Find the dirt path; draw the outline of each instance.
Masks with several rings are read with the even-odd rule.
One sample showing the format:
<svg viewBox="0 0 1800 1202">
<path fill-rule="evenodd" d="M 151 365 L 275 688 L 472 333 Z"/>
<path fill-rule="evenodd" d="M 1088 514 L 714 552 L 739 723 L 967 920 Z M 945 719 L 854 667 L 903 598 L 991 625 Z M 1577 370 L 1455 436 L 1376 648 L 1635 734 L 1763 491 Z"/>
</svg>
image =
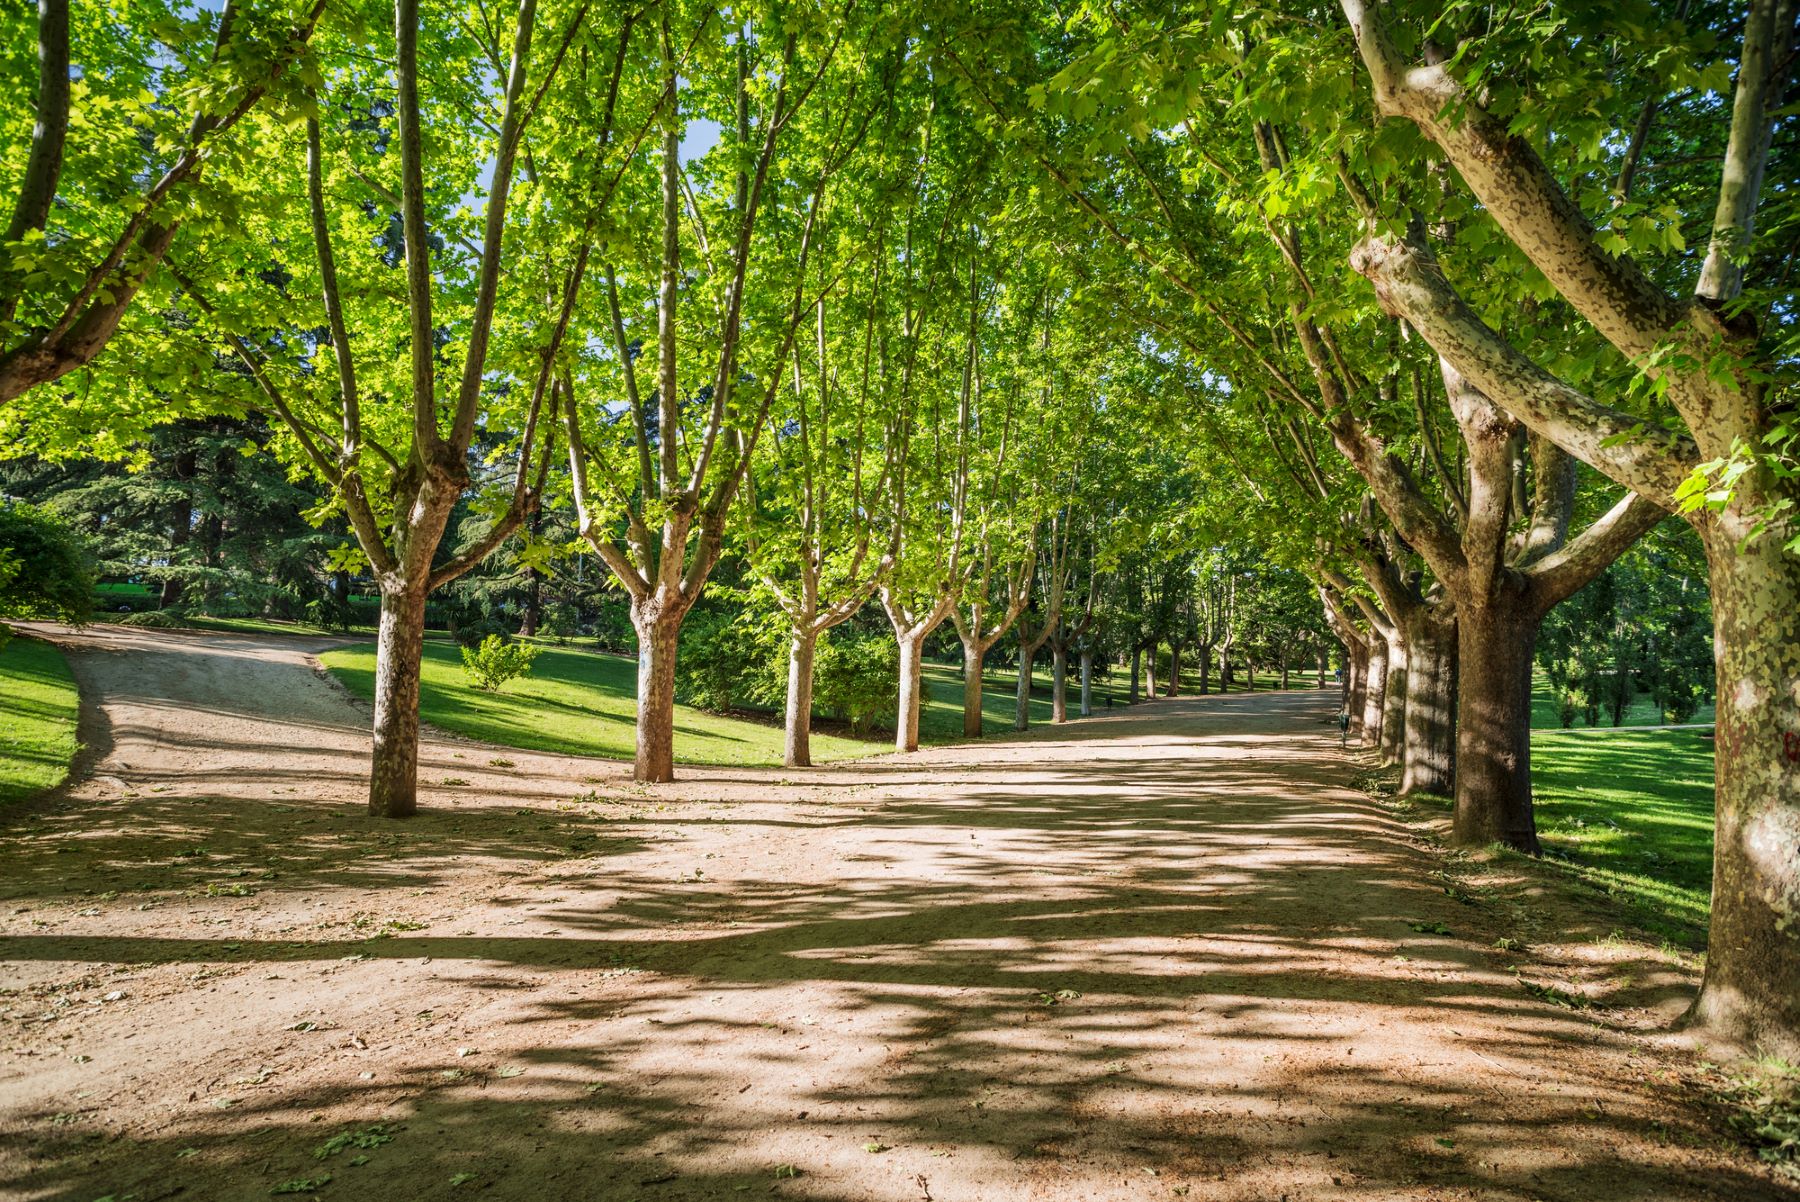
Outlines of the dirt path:
<svg viewBox="0 0 1800 1202">
<path fill-rule="evenodd" d="M 315 1185 L 325 1199 L 726 1199 L 747 1195 L 843 1202 L 1122 1199 L 1738 1199 L 1794 1197 L 1658 1085 L 1669 1046 L 1528 995 L 1481 913 L 1445 894 L 1435 856 L 1346 781 L 1324 694 L 1289 693 L 1166 701 L 1018 739 L 798 774 L 693 768 L 676 786 L 634 788 L 622 766 L 432 740 L 424 753 L 425 813 L 401 825 L 362 815 L 363 715 L 310 669 L 300 640 L 99 629 L 63 638 L 87 697 L 103 700 L 92 778 L 0 827 L 0 1197 L 40 1200 L 258 1199 Z"/>
</svg>

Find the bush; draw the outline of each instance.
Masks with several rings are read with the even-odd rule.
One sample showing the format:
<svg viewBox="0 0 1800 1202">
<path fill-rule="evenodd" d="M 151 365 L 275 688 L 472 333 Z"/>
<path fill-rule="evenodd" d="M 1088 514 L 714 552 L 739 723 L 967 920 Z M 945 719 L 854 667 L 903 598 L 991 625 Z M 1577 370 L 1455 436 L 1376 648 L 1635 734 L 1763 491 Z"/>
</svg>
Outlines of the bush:
<svg viewBox="0 0 1800 1202">
<path fill-rule="evenodd" d="M 509 643 L 499 634 L 490 634 L 475 647 L 463 647 L 461 653 L 466 671 L 475 687 L 488 691 L 497 691 L 508 681 L 528 673 L 532 663 L 541 651 L 538 647 L 517 643 Z"/>
<path fill-rule="evenodd" d="M 492 617 L 483 617 L 471 621 L 458 623 L 454 631 L 454 639 L 466 650 L 483 646 L 489 639 L 499 639 L 504 642 L 509 632 L 505 624 Z"/>
<path fill-rule="evenodd" d="M 894 710 L 898 673 L 898 647 L 894 639 L 879 635 L 864 635 L 821 639 L 815 658 L 814 708 L 838 719 L 848 721 L 854 731 L 864 733 Z"/>
<path fill-rule="evenodd" d="M 707 608 L 692 611 L 682 625 L 675 678 L 678 694 L 687 705 L 714 712 L 725 712 L 744 704 L 769 705 L 772 681 L 776 700 L 785 686 L 785 662 L 770 653 L 769 641 L 757 627 L 756 615 Z"/>
<path fill-rule="evenodd" d="M 574 606 L 562 601 L 553 601 L 544 607 L 539 629 L 540 633 L 555 640 L 560 645 L 565 644 L 569 638 L 580 634 L 580 613 Z"/>
<path fill-rule="evenodd" d="M 0 618 L 49 618 L 77 625 L 88 621 L 93 614 L 95 583 L 85 546 L 77 534 L 43 510 L 29 504 L 0 502 Z"/>
<path fill-rule="evenodd" d="M 165 629 L 186 629 L 191 627 L 184 614 L 177 609 L 136 612 L 119 618 L 117 624 L 131 627 Z"/>
</svg>

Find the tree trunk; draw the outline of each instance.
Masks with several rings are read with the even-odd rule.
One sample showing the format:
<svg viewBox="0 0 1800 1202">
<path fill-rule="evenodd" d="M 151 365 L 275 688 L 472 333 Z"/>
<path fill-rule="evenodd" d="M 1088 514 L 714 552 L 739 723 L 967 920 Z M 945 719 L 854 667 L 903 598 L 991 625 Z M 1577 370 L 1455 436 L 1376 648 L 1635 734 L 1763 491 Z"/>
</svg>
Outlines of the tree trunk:
<svg viewBox="0 0 1800 1202">
<path fill-rule="evenodd" d="M 412 816 L 417 810 L 417 770 L 419 747 L 419 698 L 427 582 L 418 580 L 381 592 L 375 676 L 373 742 L 368 809 L 371 815 L 393 818 Z"/>
<path fill-rule="evenodd" d="M 1181 656 L 1183 648 L 1181 644 L 1171 643 L 1171 665 L 1167 695 L 1172 698 L 1180 695 Z"/>
<path fill-rule="evenodd" d="M 1092 677 L 1093 655 L 1091 649 L 1083 649 L 1080 658 L 1080 717 L 1092 717 Z"/>
<path fill-rule="evenodd" d="M 1714 1034 L 1771 1055 L 1800 1058 L 1800 776 L 1800 558 L 1782 550 L 1780 534 L 1769 531 L 1743 546 L 1750 520 L 1729 508 L 1705 534 L 1716 641 L 1716 820 L 1711 919 L 1703 987 L 1689 1017 Z"/>
<path fill-rule="evenodd" d="M 922 648 L 925 636 L 920 634 L 899 637 L 899 692 L 895 739 L 895 751 L 900 752 L 917 751 L 919 744 L 919 723 L 922 694 Z"/>
<path fill-rule="evenodd" d="M 1284 647 L 1279 657 L 1280 689 L 1286 690 L 1290 687 L 1289 672 L 1289 657 Z"/>
<path fill-rule="evenodd" d="M 1359 746 L 1367 748 L 1380 746 L 1383 709 L 1390 677 L 1388 646 L 1377 634 L 1372 637 L 1360 667 L 1359 684 L 1362 696 L 1362 704 L 1357 720 Z"/>
<path fill-rule="evenodd" d="M 784 766 L 792 768 L 811 767 L 810 750 L 810 728 L 813 695 L 816 636 L 808 631 L 798 629 L 791 631 L 786 702 Z"/>
<path fill-rule="evenodd" d="M 1406 736 L 1406 700 L 1408 656 L 1403 634 L 1397 630 L 1392 640 L 1386 640 L 1386 677 L 1383 687 L 1379 718 L 1380 727 L 1378 744 L 1380 763 L 1385 766 L 1399 763 L 1403 760 Z"/>
<path fill-rule="evenodd" d="M 1131 654 L 1131 674 L 1129 696 L 1129 704 L 1135 704 L 1139 697 L 1141 673 L 1141 653 L 1140 648 L 1133 646 Z"/>
<path fill-rule="evenodd" d="M 1366 735 L 1368 671 L 1371 653 L 1369 645 L 1359 643 L 1346 647 L 1342 706 L 1350 721 L 1349 736 L 1361 743 Z"/>
<path fill-rule="evenodd" d="M 966 738 L 978 738 L 983 736 L 983 722 L 982 703 L 985 649 L 965 640 L 963 644 L 964 662 L 963 733 Z"/>
<path fill-rule="evenodd" d="M 1052 644 L 1052 723 L 1057 724 L 1068 722 L 1066 691 L 1068 660 L 1066 647 L 1061 644 Z"/>
<path fill-rule="evenodd" d="M 1015 731 L 1027 731 L 1030 723 L 1030 697 L 1033 680 L 1033 669 L 1035 648 L 1029 647 L 1022 638 L 1019 647 L 1019 657 L 1016 693 Z"/>
<path fill-rule="evenodd" d="M 673 732 L 676 664 L 679 630 L 684 613 L 634 603 L 632 617 L 639 641 L 637 695 L 636 749 L 633 778 L 640 783 L 659 783 L 673 781 Z"/>
<path fill-rule="evenodd" d="M 1209 644 L 1201 644 L 1199 651 L 1199 658 L 1198 687 L 1200 695 L 1208 695 L 1211 690 L 1209 677 L 1212 665 L 1213 647 Z"/>
<path fill-rule="evenodd" d="M 1154 699 L 1158 696 L 1156 682 L 1156 648 L 1152 647 L 1149 655 L 1145 657 L 1146 699 Z"/>
<path fill-rule="evenodd" d="M 1220 670 L 1219 693 L 1228 694 L 1230 690 L 1231 674 L 1230 650 L 1227 648 L 1220 651 Z"/>
<path fill-rule="evenodd" d="M 1485 604 L 1458 604 L 1457 706 L 1453 841 L 1467 846 L 1497 842 L 1533 855 L 1541 852 L 1533 818 L 1530 772 L 1531 681 L 1534 650 L 1541 619 L 1524 597 L 1504 594 Z"/>
<path fill-rule="evenodd" d="M 1455 620 L 1444 621 L 1423 609 L 1406 624 L 1407 655 L 1404 721 L 1405 731 L 1401 796 L 1426 793 L 1449 797 L 1453 795 L 1455 767 Z"/>
</svg>

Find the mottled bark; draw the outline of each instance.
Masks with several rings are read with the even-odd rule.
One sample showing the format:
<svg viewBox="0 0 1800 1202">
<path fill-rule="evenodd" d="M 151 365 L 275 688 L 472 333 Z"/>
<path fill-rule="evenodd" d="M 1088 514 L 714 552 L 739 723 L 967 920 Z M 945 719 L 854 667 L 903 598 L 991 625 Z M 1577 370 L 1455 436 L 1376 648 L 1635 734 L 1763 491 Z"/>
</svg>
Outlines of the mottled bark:
<svg viewBox="0 0 1800 1202">
<path fill-rule="evenodd" d="M 895 750 L 899 752 L 917 751 L 919 744 L 919 723 L 922 694 L 922 647 L 925 636 L 921 634 L 899 637 L 899 691 L 895 741 Z"/>
<path fill-rule="evenodd" d="M 985 649 L 980 642 L 963 639 L 962 644 L 964 657 L 963 686 L 963 733 L 965 737 L 978 738 L 983 736 L 983 716 L 982 709 Z"/>
<path fill-rule="evenodd" d="M 1362 697 L 1361 710 L 1354 723 L 1359 746 L 1370 748 L 1378 746 L 1381 738 L 1384 704 L 1391 679 L 1389 665 L 1389 650 L 1387 642 L 1379 637 L 1371 639 L 1362 657 L 1359 673 L 1358 687 Z"/>
<path fill-rule="evenodd" d="M 1534 607 L 1522 600 L 1514 604 L 1460 606 L 1457 619 L 1458 657 L 1457 745 L 1453 840 L 1464 845 L 1484 845 L 1497 842 L 1533 855 L 1540 852 L 1533 815 L 1530 764 L 1531 681 L 1534 651 L 1540 620 Z"/>
<path fill-rule="evenodd" d="M 1705 978 L 1691 1017 L 1714 1034 L 1791 1059 L 1800 1054 L 1800 558 L 1781 550 L 1779 539 L 1767 535 L 1743 545 L 1749 519 L 1730 510 L 1705 532 L 1717 648 L 1716 817 L 1712 903 Z"/>
<path fill-rule="evenodd" d="M 1405 715 L 1406 709 L 1407 659 L 1404 635 L 1396 628 L 1386 640 L 1386 674 L 1379 711 L 1379 732 L 1376 744 L 1381 765 L 1386 766 L 1400 763 L 1404 755 L 1406 732 Z"/>
<path fill-rule="evenodd" d="M 814 662 L 817 636 L 805 630 L 795 630 L 790 636 L 785 721 L 784 767 L 810 767 L 810 730 L 814 684 Z"/>
<path fill-rule="evenodd" d="M 639 642 L 638 658 L 636 743 L 633 778 L 640 783 L 657 783 L 673 781 L 673 735 L 675 695 L 675 676 L 679 631 L 685 611 L 643 603 L 633 603 L 632 618 Z"/>
<path fill-rule="evenodd" d="M 1029 644 L 1022 638 L 1019 646 L 1014 731 L 1024 731 L 1029 729 L 1030 719 L 1029 705 L 1034 678 L 1035 647 Z"/>
<path fill-rule="evenodd" d="M 1080 717 L 1092 717 L 1092 678 L 1093 654 L 1091 650 L 1084 648 L 1080 655 Z"/>
<path fill-rule="evenodd" d="M 1350 720 L 1349 735 L 1360 743 L 1364 738 L 1367 727 L 1367 684 L 1371 648 L 1369 644 L 1355 643 L 1347 647 L 1345 676 L 1343 692 L 1343 707 Z"/>
<path fill-rule="evenodd" d="M 1455 621 L 1423 607 L 1404 618 L 1408 658 L 1406 674 L 1405 731 L 1400 792 L 1404 797 L 1422 793 L 1451 797 L 1455 786 L 1455 672 L 1456 638 Z"/>
<path fill-rule="evenodd" d="M 368 809 L 371 815 L 398 819 L 417 812 L 416 782 L 419 744 L 418 708 L 427 587 L 423 579 L 383 587 L 380 602 L 374 696 L 373 741 Z"/>
</svg>

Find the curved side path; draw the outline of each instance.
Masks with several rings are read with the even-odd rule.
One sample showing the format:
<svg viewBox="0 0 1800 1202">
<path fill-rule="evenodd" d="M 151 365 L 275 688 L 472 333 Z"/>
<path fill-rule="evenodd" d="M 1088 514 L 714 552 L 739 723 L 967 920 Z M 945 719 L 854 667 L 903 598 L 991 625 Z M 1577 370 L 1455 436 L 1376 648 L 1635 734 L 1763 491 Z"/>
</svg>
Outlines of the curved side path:
<svg viewBox="0 0 1800 1202">
<path fill-rule="evenodd" d="M 0 817 L 0 1198 L 262 1199 L 279 1189 L 333 1198 L 710 1199 L 771 1195 L 824 1202 L 1008 1202 L 1113 1199 L 1757 1199 L 1795 1196 L 1676 1101 L 1659 1074 L 1678 1057 L 1665 1043 L 1531 996 L 1478 911 L 1446 895 L 1434 855 L 1346 782 L 1326 694 L 1292 693 L 1168 700 L 1033 735 L 801 773 L 692 768 L 676 786 L 633 787 L 625 767 L 432 739 L 424 752 L 425 813 L 403 824 L 362 814 L 363 714 L 309 666 L 307 640 L 102 629 L 59 633 L 90 702 L 91 776 L 62 795 Z"/>
</svg>

